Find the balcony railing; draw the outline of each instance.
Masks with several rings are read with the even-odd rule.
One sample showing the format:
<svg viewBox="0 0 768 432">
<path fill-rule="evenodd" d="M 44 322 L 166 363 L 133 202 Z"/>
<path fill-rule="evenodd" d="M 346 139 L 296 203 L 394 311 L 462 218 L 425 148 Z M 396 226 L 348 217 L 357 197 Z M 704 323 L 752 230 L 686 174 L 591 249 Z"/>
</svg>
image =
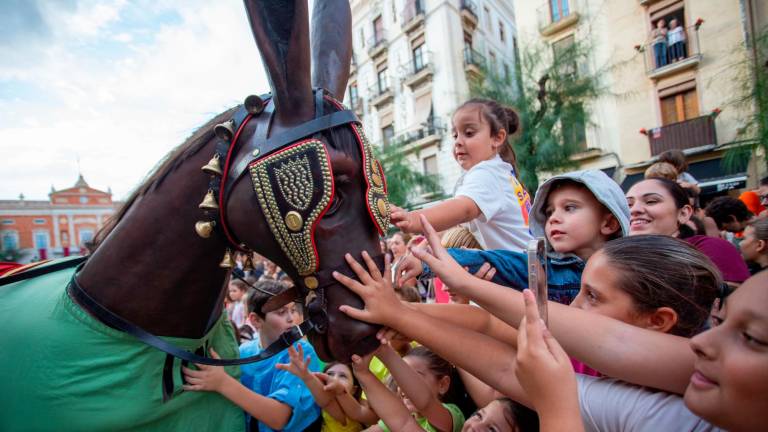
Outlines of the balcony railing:
<svg viewBox="0 0 768 432">
<path fill-rule="evenodd" d="M 424 8 L 423 0 L 408 0 L 402 12 L 402 27 L 406 32 L 411 30 L 418 22 L 424 18 L 425 9 Z"/>
<path fill-rule="evenodd" d="M 409 86 L 415 86 L 427 79 L 431 77 L 434 72 L 431 52 L 424 52 L 420 57 L 414 58 L 400 68 L 401 72 L 404 79 L 404 83 Z"/>
<path fill-rule="evenodd" d="M 390 77 L 388 77 L 381 82 L 377 82 L 369 88 L 370 101 L 373 105 L 377 107 L 386 103 L 392 100 L 394 96 L 393 89 L 392 81 Z"/>
<path fill-rule="evenodd" d="M 403 132 L 397 135 L 390 140 L 388 145 L 402 146 L 407 151 L 416 150 L 417 148 L 424 147 L 436 142 L 439 142 L 446 129 L 442 125 L 439 118 L 429 117 L 426 122 L 421 124 L 418 128 Z"/>
<path fill-rule="evenodd" d="M 552 9 L 552 0 L 546 0 L 546 4 L 537 9 L 539 30 L 542 35 L 547 36 L 555 33 L 569 27 L 578 22 L 580 15 L 580 7 L 579 0 L 560 0 L 561 7 L 557 9 Z"/>
<path fill-rule="evenodd" d="M 465 46 L 464 53 L 464 62 L 465 66 L 472 65 L 481 68 L 485 67 L 486 58 L 480 53 L 469 46 Z"/>
<path fill-rule="evenodd" d="M 658 79 L 667 76 L 676 72 L 694 67 L 700 63 L 701 57 L 699 39 L 699 30 L 700 24 L 695 24 L 686 28 L 682 34 L 683 39 L 677 38 L 675 43 L 669 44 L 669 34 L 666 42 L 656 43 L 650 38 L 641 46 L 637 46 L 636 49 L 644 54 L 644 60 L 648 76 L 653 79 Z"/>
<path fill-rule="evenodd" d="M 385 31 L 379 31 L 368 39 L 368 53 L 370 57 L 375 57 L 384 51 L 387 47 L 388 43 Z"/>
<path fill-rule="evenodd" d="M 682 150 L 717 144 L 717 140 L 714 115 L 703 116 L 663 126 L 649 130 L 647 133 L 651 149 L 652 156 L 656 156 L 667 150 L 676 149 Z"/>
</svg>

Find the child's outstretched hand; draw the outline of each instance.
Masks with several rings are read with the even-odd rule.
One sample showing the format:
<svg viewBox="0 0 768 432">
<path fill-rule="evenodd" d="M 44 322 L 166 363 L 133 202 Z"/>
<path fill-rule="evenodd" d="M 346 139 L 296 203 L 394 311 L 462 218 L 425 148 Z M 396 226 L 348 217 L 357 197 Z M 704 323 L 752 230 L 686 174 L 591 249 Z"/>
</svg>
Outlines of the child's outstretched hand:
<svg viewBox="0 0 768 432">
<path fill-rule="evenodd" d="M 378 351 L 378 349 L 364 356 L 361 356 L 354 354 L 351 359 L 352 361 L 352 368 L 353 372 L 358 379 L 359 380 L 364 379 L 368 377 L 375 377 L 370 370 L 370 362 L 372 358 Z"/>
<path fill-rule="evenodd" d="M 527 288 L 523 293 L 525 304 L 525 316 L 519 326 L 516 376 L 529 397 L 536 410 L 541 416 L 553 413 L 571 413 L 575 410 L 577 418 L 579 410 L 576 379 L 570 359 L 564 350 L 549 332 L 544 323 L 540 318 L 533 292 Z"/>
<path fill-rule="evenodd" d="M 367 266 L 367 270 L 349 254 L 345 255 L 347 262 L 359 279 L 358 281 L 337 272 L 333 273 L 334 278 L 361 297 L 365 304 L 365 309 L 359 309 L 346 305 L 340 306 L 340 310 L 355 319 L 372 323 L 387 324 L 397 316 L 397 311 L 403 307 L 400 301 L 396 296 L 389 277 L 383 277 L 377 266 L 368 253 L 363 251 L 362 256 Z M 390 260 L 386 256 L 384 274 L 390 275 Z"/>
<path fill-rule="evenodd" d="M 323 385 L 323 390 L 331 393 L 335 395 L 341 395 L 348 392 L 343 383 L 339 380 L 331 377 L 325 373 L 317 372 L 312 374 L 318 378 Z"/>
<path fill-rule="evenodd" d="M 274 366 L 278 369 L 290 372 L 294 375 L 303 380 L 307 379 L 312 376 L 308 368 L 311 358 L 308 354 L 305 358 L 302 345 L 297 343 L 298 350 L 293 347 L 295 346 L 289 346 L 288 350 L 290 361 L 288 364 L 277 364 Z"/>
<path fill-rule="evenodd" d="M 390 204 L 390 219 L 392 224 L 396 226 L 402 231 L 406 233 L 422 233 L 422 228 L 417 212 L 409 212 L 399 207 Z"/>
<path fill-rule="evenodd" d="M 410 253 L 408 253 L 401 258 L 396 267 L 395 280 L 395 285 L 401 288 L 404 281 L 407 281 L 418 277 L 423 271 L 421 260 L 417 258 Z"/>
<path fill-rule="evenodd" d="M 187 367 L 182 367 L 182 369 L 185 379 L 188 384 L 184 384 L 182 388 L 187 391 L 209 391 L 220 392 L 226 380 L 230 378 L 222 366 L 216 366 L 200 364 L 194 364 L 199 369 L 195 370 Z M 210 353 L 212 358 L 216 359 L 220 358 L 213 348 L 210 348 Z"/>
<path fill-rule="evenodd" d="M 421 223 L 424 228 L 424 233 L 428 241 L 428 245 L 423 242 L 411 249 L 414 256 L 423 261 L 431 268 L 432 272 L 442 280 L 444 284 L 448 285 L 457 293 L 463 294 L 462 288 L 472 283 L 473 277 L 451 257 L 446 250 L 441 244 L 439 235 L 423 215 L 419 215 Z"/>
</svg>

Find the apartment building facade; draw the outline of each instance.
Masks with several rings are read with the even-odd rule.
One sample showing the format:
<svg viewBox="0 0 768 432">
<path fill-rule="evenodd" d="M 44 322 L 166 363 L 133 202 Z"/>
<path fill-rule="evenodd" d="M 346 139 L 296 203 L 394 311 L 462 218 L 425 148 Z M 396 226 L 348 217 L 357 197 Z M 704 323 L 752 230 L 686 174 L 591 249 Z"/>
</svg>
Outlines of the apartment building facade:
<svg viewBox="0 0 768 432">
<path fill-rule="evenodd" d="M 587 66 L 593 71 L 606 70 L 600 77 L 607 92 L 588 107 L 591 120 L 585 127 L 586 150 L 575 157 L 583 168 L 604 169 L 626 188 L 641 178 L 644 170 L 666 149 L 681 149 L 688 155 L 691 173 L 701 181 L 703 194 L 710 197 L 753 186 L 764 173 L 765 166 L 752 160 L 749 164 L 727 168 L 723 161 L 726 151 L 750 139 L 739 132 L 752 108 L 734 105 L 745 78 L 749 79 L 744 64 L 754 58 L 752 37 L 768 24 L 768 2 L 757 0 L 517 0 L 515 4 L 520 51 L 548 45 L 552 47 L 575 40 L 589 44 L 592 50 Z M 667 31 L 665 45 L 654 30 L 661 19 Z"/>
<path fill-rule="evenodd" d="M 437 175 L 444 193 L 450 194 L 462 171 L 452 157 L 451 116 L 454 110 L 469 97 L 468 77 L 479 76 L 483 64 L 511 77 L 514 72 L 516 33 L 511 0 L 351 0 L 354 54 L 346 101 L 361 118 L 367 135 L 372 142 L 382 146 L 396 146 L 403 151 L 414 168 L 424 173 Z M 426 202 L 435 197 L 421 195 L 414 200 Z"/>
</svg>

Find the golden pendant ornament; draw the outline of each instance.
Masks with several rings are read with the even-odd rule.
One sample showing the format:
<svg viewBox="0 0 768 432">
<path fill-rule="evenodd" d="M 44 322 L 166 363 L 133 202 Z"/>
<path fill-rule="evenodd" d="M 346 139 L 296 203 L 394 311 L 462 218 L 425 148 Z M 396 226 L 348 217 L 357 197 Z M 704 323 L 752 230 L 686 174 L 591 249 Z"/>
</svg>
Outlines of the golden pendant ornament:
<svg viewBox="0 0 768 432">
<path fill-rule="evenodd" d="M 198 235 L 203 238 L 209 238 L 215 226 L 215 221 L 198 221 L 195 225 L 195 230 Z"/>
<path fill-rule="evenodd" d="M 211 160 L 205 165 L 201 168 L 203 172 L 208 174 L 221 176 L 223 174 L 220 163 L 220 158 L 218 154 L 214 154 Z"/>
<path fill-rule="evenodd" d="M 304 279 L 304 283 L 307 288 L 311 290 L 315 289 L 319 286 L 319 282 L 316 277 L 313 276 L 309 276 Z"/>
<path fill-rule="evenodd" d="M 385 200 L 381 198 L 378 198 L 376 203 L 378 212 L 383 216 L 385 216 L 389 214 L 389 209 L 387 204 Z"/>
<path fill-rule="evenodd" d="M 209 189 L 205 196 L 203 200 L 198 207 L 202 209 L 216 210 L 220 208 L 217 203 L 212 189 Z"/>
<path fill-rule="evenodd" d="M 383 183 L 380 175 L 375 173 L 371 175 L 372 181 L 376 187 L 382 187 L 383 185 Z"/>
<path fill-rule="evenodd" d="M 232 268 L 234 265 L 234 261 L 232 257 L 232 255 L 229 249 L 226 249 L 225 255 L 224 256 L 222 260 L 219 264 L 219 267 L 224 268 Z"/>
<path fill-rule="evenodd" d="M 303 220 L 301 216 L 298 212 L 294 211 L 289 211 L 285 217 L 285 224 L 291 231 L 296 232 L 300 231 L 303 225 Z"/>
</svg>

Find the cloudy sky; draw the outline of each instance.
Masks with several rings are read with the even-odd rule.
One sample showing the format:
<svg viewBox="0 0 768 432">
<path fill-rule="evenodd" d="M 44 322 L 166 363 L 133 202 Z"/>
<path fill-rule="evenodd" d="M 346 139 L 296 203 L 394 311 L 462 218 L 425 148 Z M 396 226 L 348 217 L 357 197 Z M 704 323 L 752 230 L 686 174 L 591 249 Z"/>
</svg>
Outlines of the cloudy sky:
<svg viewBox="0 0 768 432">
<path fill-rule="evenodd" d="M 218 112 L 238 103 L 247 95 L 267 91 L 268 86 L 255 43 L 248 27 L 242 0 L 0 0 L 0 199 L 16 199 L 21 192 L 28 199 L 46 199 L 51 187 L 58 189 L 72 186 L 78 177 L 78 157 L 80 170 L 91 186 L 104 190 L 111 186 L 115 199 L 124 199 L 165 154 Z"/>
</svg>

